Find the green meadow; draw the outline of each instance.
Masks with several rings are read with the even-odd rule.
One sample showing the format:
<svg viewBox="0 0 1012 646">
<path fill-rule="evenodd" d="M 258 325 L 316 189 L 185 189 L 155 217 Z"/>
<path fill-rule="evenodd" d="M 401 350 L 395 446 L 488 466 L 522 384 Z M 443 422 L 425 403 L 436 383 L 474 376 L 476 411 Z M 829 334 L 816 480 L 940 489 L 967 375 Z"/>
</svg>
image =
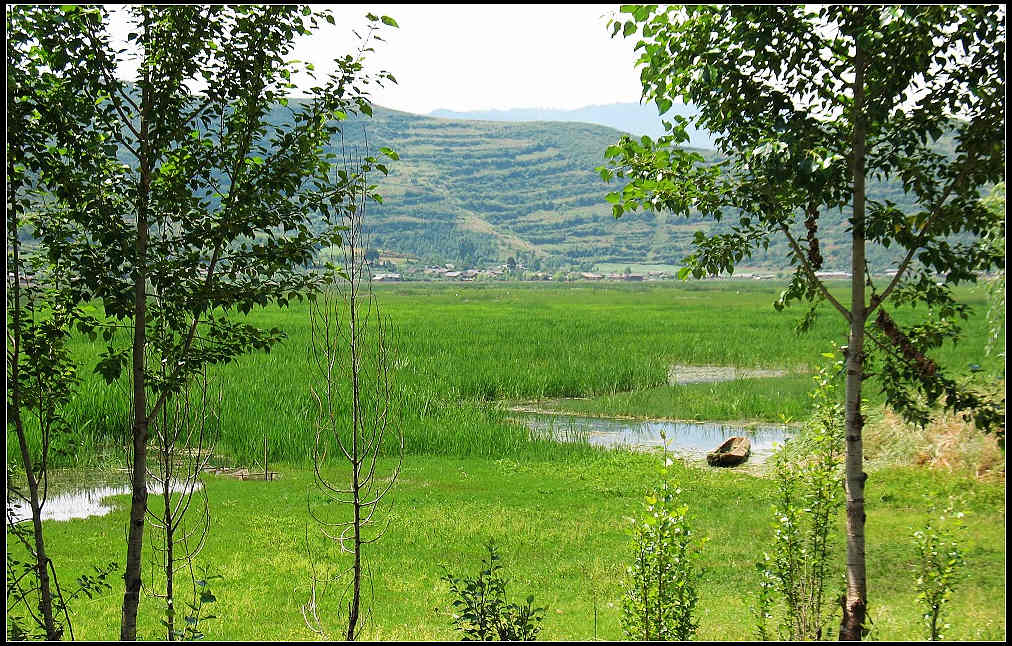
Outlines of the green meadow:
<svg viewBox="0 0 1012 646">
<path fill-rule="evenodd" d="M 457 640 L 451 628 L 451 596 L 442 578 L 445 568 L 457 576 L 477 573 L 486 539 L 495 538 L 507 568 L 510 599 L 534 594 L 538 605 L 548 605 L 542 638 L 558 640 L 621 639 L 620 614 L 624 568 L 630 557 L 625 517 L 641 512 L 644 493 L 657 481 L 657 456 L 605 450 L 549 459 L 524 459 L 409 455 L 385 513 L 391 520 L 386 534 L 365 553 L 372 572 L 373 614 L 363 638 L 375 640 Z M 206 478 L 214 522 L 207 543 L 196 561 L 223 577 L 212 585 L 218 601 L 209 609 L 217 618 L 202 626 L 210 640 L 305 640 L 318 638 L 304 623 L 300 608 L 309 599 L 311 563 L 307 550 L 307 501 L 320 513 L 338 515 L 341 510 L 324 508 L 305 465 L 282 464 L 282 479 L 270 483 Z M 972 528 L 963 546 L 967 554 L 966 574 L 945 613 L 951 639 L 1004 639 L 1004 493 L 1002 484 L 987 484 L 929 469 L 892 468 L 874 472 L 867 488 L 869 591 L 875 639 L 916 640 L 924 637 L 913 589 L 915 551 L 909 536 L 927 520 L 926 505 L 958 496 Z M 753 565 L 772 540 L 772 482 L 733 471 L 684 467 L 677 463 L 672 474 L 689 506 L 693 527 L 708 538 L 701 559 L 706 571 L 700 594 L 698 639 L 747 640 L 756 638 L 749 608 L 759 580 Z M 48 524 L 53 557 L 64 576 L 87 572 L 91 563 L 122 559 L 121 553 L 108 554 L 109 545 L 120 546 L 129 511 L 129 496 L 118 496 L 114 513 L 101 517 Z M 76 635 L 81 639 L 116 639 L 122 595 L 114 580 L 112 592 L 72 604 Z M 321 576 L 347 566 L 350 558 L 320 539 L 310 525 L 309 545 Z M 159 639 L 162 602 L 145 596 L 140 606 L 139 637 Z M 335 638 L 340 635 L 340 588 L 333 587 L 317 598 Z M 843 515 L 835 533 L 836 558 L 827 588 L 832 599 L 842 591 Z"/>
<path fill-rule="evenodd" d="M 547 605 L 543 640 L 621 639 L 620 609 L 629 545 L 625 517 L 640 514 L 644 496 L 657 482 L 658 455 L 596 448 L 584 442 L 560 443 L 535 436 L 508 418 L 514 405 L 580 414 L 694 420 L 777 421 L 808 416 L 811 375 L 828 361 L 821 356 L 844 343 L 844 327 L 836 312 L 826 307 L 811 331 L 799 337 L 793 329 L 803 310 L 776 311 L 771 307 L 781 287 L 773 281 L 613 284 L 377 285 L 376 294 L 394 329 L 391 361 L 398 411 L 394 419 L 406 438 L 403 471 L 382 513 L 390 522 L 386 533 L 366 554 L 372 577 L 366 639 L 457 639 L 451 628 L 451 598 L 441 575 L 477 573 L 485 541 L 495 538 L 508 571 L 510 597 L 534 594 L 537 605 Z M 250 467 L 262 455 L 265 437 L 278 482 L 248 482 L 210 475 L 205 479 L 213 518 L 208 542 L 196 561 L 222 577 L 213 584 L 215 618 L 202 626 L 208 638 L 232 640 L 316 640 L 302 618 L 314 562 L 319 574 L 335 573 L 349 560 L 311 528 L 307 508 L 334 519 L 347 512 L 314 489 L 311 461 L 316 406 L 310 388 L 321 385 L 311 366 L 311 334 L 306 303 L 249 314 L 254 325 L 283 328 L 288 337 L 268 353 L 251 355 L 214 371 L 213 389 L 221 393 L 217 424 L 219 463 Z M 950 501 L 968 513 L 965 572 L 945 613 L 947 639 L 1005 639 L 1005 483 L 981 482 L 965 472 L 894 464 L 872 470 L 867 488 L 869 595 L 874 639 L 915 640 L 925 638 L 914 590 L 914 547 L 910 535 Z M 673 472 L 697 532 L 709 538 L 703 550 L 698 639 L 745 640 L 756 638 L 750 609 L 759 581 L 754 565 L 772 540 L 772 480 L 738 470 L 710 469 L 676 462 Z M 82 367 L 80 390 L 67 413 L 75 432 L 60 447 L 60 466 L 116 466 L 126 428 L 127 382 L 108 385 L 90 371 L 104 346 L 79 337 L 72 348 Z M 90 565 L 123 560 L 129 496 L 117 496 L 110 515 L 46 524 L 51 556 L 66 581 L 90 570 Z M 963 290 L 958 296 L 976 307 L 959 345 L 939 349 L 934 358 L 964 377 L 976 363 L 988 377 L 1003 374 L 999 359 L 985 354 L 984 290 Z M 70 604 L 77 638 L 116 638 L 123 585 L 116 579 L 110 592 Z M 668 370 L 673 364 L 785 370 L 782 377 L 744 379 L 728 382 L 668 385 Z M 160 639 L 162 601 L 145 596 L 140 607 L 139 637 Z M 341 589 L 329 588 L 317 600 L 335 638 L 340 635 Z M 843 514 L 838 519 L 829 596 L 843 591 Z M 874 380 L 867 381 L 865 395 L 871 409 L 882 407 Z M 338 461 L 322 468 L 335 479 L 347 475 Z M 897 320 L 909 320 L 919 312 L 895 312 Z"/>
</svg>

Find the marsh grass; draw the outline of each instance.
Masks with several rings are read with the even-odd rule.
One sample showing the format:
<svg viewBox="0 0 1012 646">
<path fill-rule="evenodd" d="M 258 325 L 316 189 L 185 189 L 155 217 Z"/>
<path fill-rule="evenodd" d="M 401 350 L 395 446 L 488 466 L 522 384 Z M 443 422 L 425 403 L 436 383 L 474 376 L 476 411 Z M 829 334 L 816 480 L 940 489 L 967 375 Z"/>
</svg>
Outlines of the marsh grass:
<svg viewBox="0 0 1012 646">
<path fill-rule="evenodd" d="M 808 414 L 808 403 L 804 397 L 811 384 L 810 376 L 792 376 L 779 378 L 741 379 L 727 382 L 656 386 L 628 392 L 621 392 L 582 399 L 548 399 L 534 404 L 542 409 L 576 414 L 704 421 L 758 420 L 776 422 L 783 416 L 792 419 L 800 419 Z"/>
<path fill-rule="evenodd" d="M 779 287 L 766 282 L 704 282 L 601 285 L 480 284 L 470 285 L 412 284 L 377 285 L 376 293 L 394 324 L 398 355 L 392 375 L 401 404 L 406 450 L 413 454 L 508 457 L 553 455 L 554 447 L 504 419 L 505 402 L 589 397 L 566 408 L 575 413 L 616 414 L 702 420 L 769 420 L 803 417 L 807 409 L 808 379 L 802 374 L 710 384 L 667 385 L 667 371 L 672 364 L 809 369 L 825 350 L 840 345 L 845 331 L 834 312 L 825 311 L 809 334 L 798 337 L 792 329 L 801 311 L 780 313 L 771 308 Z M 256 311 L 247 316 L 249 323 L 283 329 L 289 336 L 269 353 L 252 354 L 214 370 L 223 392 L 219 450 L 242 464 L 261 457 L 266 436 L 271 460 L 305 461 L 311 453 L 315 405 L 309 392 L 313 377 L 307 367 L 309 328 L 307 304 L 297 302 L 288 308 Z M 103 345 L 77 335 L 70 344 L 83 380 L 66 413 L 74 432 L 64 439 L 60 464 L 76 464 L 100 454 L 116 455 L 126 435 L 129 390 L 125 381 L 109 386 L 92 371 Z M 940 363 L 959 369 L 972 363 L 980 364 L 987 374 L 998 374 L 1001 360 L 985 355 L 986 320 L 979 306 L 957 349 L 947 346 L 935 354 Z M 959 294 L 970 304 L 984 305 L 984 294 L 965 290 Z M 877 395 L 873 380 L 865 392 L 873 403 Z M 124 332 L 118 332 L 113 344 L 129 343 Z M 894 315 L 899 322 L 910 318 L 909 311 Z"/>
<path fill-rule="evenodd" d="M 969 421 L 960 416 L 944 412 L 938 413 L 927 426 L 922 428 L 905 423 L 898 415 L 886 409 L 879 408 L 870 415 L 865 428 L 865 443 L 866 457 L 876 465 L 897 465 L 924 466 L 993 482 L 1005 482 L 1005 455 L 994 436 L 982 433 Z"/>
</svg>

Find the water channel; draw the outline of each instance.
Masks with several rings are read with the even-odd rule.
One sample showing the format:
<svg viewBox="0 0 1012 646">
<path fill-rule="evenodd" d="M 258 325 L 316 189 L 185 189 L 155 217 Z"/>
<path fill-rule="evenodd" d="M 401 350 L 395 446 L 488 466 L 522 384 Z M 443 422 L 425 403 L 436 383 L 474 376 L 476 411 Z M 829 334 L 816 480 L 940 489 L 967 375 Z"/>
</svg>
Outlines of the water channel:
<svg viewBox="0 0 1012 646">
<path fill-rule="evenodd" d="M 733 436 L 747 436 L 751 442 L 751 454 L 747 463 L 761 464 L 774 452 L 775 448 L 791 435 L 790 429 L 776 424 L 739 425 L 715 422 L 702 422 L 617 419 L 528 413 L 516 414 L 515 418 L 533 431 L 560 441 L 586 441 L 593 445 L 608 447 L 623 447 L 635 450 L 650 450 L 660 448 L 666 443 L 670 452 L 693 461 L 705 460 L 705 455 L 716 448 L 725 440 Z"/>
</svg>

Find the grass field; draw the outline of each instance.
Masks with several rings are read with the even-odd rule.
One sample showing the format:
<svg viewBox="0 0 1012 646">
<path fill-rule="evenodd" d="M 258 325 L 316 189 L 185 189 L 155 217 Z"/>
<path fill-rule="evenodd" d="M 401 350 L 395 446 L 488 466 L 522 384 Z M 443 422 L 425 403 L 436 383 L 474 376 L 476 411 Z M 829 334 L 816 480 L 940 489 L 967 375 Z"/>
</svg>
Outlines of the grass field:
<svg viewBox="0 0 1012 646">
<path fill-rule="evenodd" d="M 410 454 L 516 456 L 531 450 L 521 431 L 502 423 L 504 405 L 513 402 L 545 401 L 574 412 L 649 416 L 682 419 L 779 421 L 783 415 L 797 419 L 807 414 L 809 381 L 804 376 L 823 361 L 820 355 L 845 343 L 845 329 L 838 315 L 827 307 L 812 331 L 801 337 L 792 330 L 802 310 L 776 312 L 771 305 L 779 293 L 776 285 L 745 281 L 553 286 L 523 284 L 450 286 L 409 284 L 378 286 L 377 293 L 395 328 L 394 383 L 402 401 L 400 421 Z M 309 454 L 316 408 L 309 387 L 319 379 L 310 368 L 308 349 L 311 341 L 307 305 L 299 303 L 287 309 L 255 312 L 248 319 L 261 327 L 281 327 L 289 337 L 268 354 L 249 355 L 216 371 L 223 398 L 220 413 L 221 450 L 243 461 L 261 454 L 264 436 L 268 436 L 271 460 L 301 461 Z M 97 446 L 115 445 L 124 434 L 129 389 L 125 379 L 110 389 L 92 370 L 102 346 L 81 338 L 74 346 L 84 380 L 67 413 L 76 433 L 66 451 L 77 462 Z M 935 354 L 940 363 L 964 374 L 973 362 L 992 375 L 1000 371 L 1000 360 L 984 354 L 983 296 L 965 291 L 965 300 L 978 305 L 960 346 L 943 348 Z M 667 387 L 667 371 L 671 364 L 735 366 L 741 368 L 780 368 L 789 370 L 787 377 Z M 866 383 L 865 396 L 873 404 L 879 399 L 874 380 Z M 559 398 L 591 398 L 587 401 L 559 402 Z M 128 343 L 124 332 L 116 342 Z"/>
<path fill-rule="evenodd" d="M 508 570 L 510 598 L 534 594 L 538 604 L 548 604 L 543 640 L 622 639 L 619 617 L 623 577 L 629 549 L 623 517 L 640 513 L 644 493 L 655 483 L 658 457 L 621 452 L 596 452 L 553 460 L 410 456 L 393 495 L 389 532 L 367 553 L 374 575 L 374 614 L 364 638 L 392 640 L 456 639 L 450 625 L 451 598 L 444 582 L 442 565 L 455 575 L 476 574 L 485 540 L 495 538 Z M 892 468 L 876 472 L 868 484 L 868 548 L 870 611 L 877 639 L 904 640 L 923 638 L 913 587 L 914 548 L 909 535 L 927 519 L 926 504 L 960 497 L 972 529 L 963 545 L 967 555 L 966 573 L 945 613 L 951 639 L 1002 639 L 1004 635 L 1004 487 L 924 469 Z M 208 478 L 215 526 L 198 561 L 225 578 L 214 585 L 216 619 L 204 625 L 208 638 L 236 640 L 313 640 L 299 609 L 309 596 L 310 565 L 306 552 L 307 492 L 314 492 L 311 473 L 300 465 L 281 465 L 282 480 L 270 483 Z M 711 540 L 704 547 L 705 578 L 700 591 L 700 640 L 746 640 L 754 638 L 749 609 L 758 581 L 753 565 L 772 540 L 772 482 L 732 471 L 683 468 L 677 462 L 673 474 L 689 506 L 692 525 Z M 51 556 L 65 575 L 84 571 L 113 545 L 119 549 L 106 560 L 122 560 L 122 536 L 128 513 L 128 496 L 120 496 L 110 516 L 49 524 Z M 79 639 L 116 639 L 122 597 L 115 583 L 111 593 L 73 603 L 75 627 Z M 161 601 L 143 598 L 138 634 L 145 639 L 158 638 Z M 348 557 L 315 538 L 310 541 L 325 573 L 349 565 Z M 338 589 L 320 596 L 321 609 L 337 634 Z M 841 557 L 834 562 L 828 588 L 833 597 L 843 589 Z M 836 552 L 842 554 L 842 514 L 835 540 Z M 322 497 L 307 493 L 317 509 Z M 594 607 L 598 609 L 598 626 L 594 634 Z"/>
<path fill-rule="evenodd" d="M 374 572 L 374 611 L 365 639 L 451 639 L 449 594 L 441 566 L 457 575 L 477 573 L 484 541 L 496 538 L 509 573 L 511 597 L 534 593 L 537 604 L 548 604 L 543 640 L 620 639 L 621 580 L 629 556 L 624 517 L 637 515 L 657 476 L 658 456 L 531 439 L 524 429 L 507 421 L 508 407 L 519 403 L 586 414 L 738 421 L 803 419 L 809 412 L 810 373 L 822 364 L 821 354 L 841 345 L 845 329 L 834 312 L 826 311 L 809 334 L 798 337 L 792 329 L 802 311 L 774 312 L 779 287 L 754 281 L 629 285 L 383 285 L 376 292 L 396 328 L 394 371 L 407 450 L 402 474 L 391 498 L 389 531 L 367 556 Z M 207 478 L 214 524 L 198 563 L 225 577 L 214 585 L 216 618 L 203 626 L 209 638 L 232 640 L 313 640 L 299 608 L 308 598 L 307 505 L 326 514 L 342 514 L 315 492 L 309 464 L 314 414 L 307 349 L 310 341 L 307 307 L 251 313 L 250 322 L 286 330 L 288 338 L 268 354 L 251 355 L 216 371 L 223 397 L 219 420 L 221 460 L 249 466 L 261 454 L 265 435 L 281 480 L 269 483 Z M 914 591 L 912 533 L 951 500 L 968 514 L 965 573 L 945 614 L 948 639 L 1005 639 L 1005 482 L 974 479 L 970 465 L 951 471 L 875 462 L 866 492 L 870 614 L 875 639 L 907 640 L 924 638 Z M 704 549 L 698 639 L 743 640 L 755 638 L 749 607 L 758 582 L 753 565 L 772 540 L 772 481 L 744 473 L 676 465 L 673 472 L 698 530 L 710 538 Z M 106 464 L 119 458 L 115 447 L 125 431 L 127 386 L 109 387 L 90 371 L 100 347 L 78 338 L 73 344 L 85 379 L 68 413 L 76 432 L 64 448 L 63 464 Z M 110 516 L 46 524 L 50 554 L 65 581 L 89 571 L 91 565 L 123 560 L 128 497 L 122 495 Z M 983 295 L 964 290 L 960 297 L 978 307 L 959 346 L 942 348 L 934 357 L 961 375 L 975 362 L 987 376 L 1001 374 L 1000 360 L 984 355 Z M 123 585 L 114 579 L 112 592 L 72 602 L 76 637 L 95 640 L 116 638 Z M 787 376 L 707 384 L 667 385 L 671 364 L 787 369 Z M 139 637 L 159 639 L 162 602 L 145 596 L 141 604 Z M 332 544 L 309 538 L 318 566 L 331 573 L 348 562 Z M 842 591 L 843 514 L 837 527 L 830 597 Z M 337 637 L 339 591 L 330 590 L 318 600 Z M 873 379 L 864 390 L 871 409 L 879 408 Z M 342 474 L 338 464 L 323 467 L 332 477 Z"/>
</svg>

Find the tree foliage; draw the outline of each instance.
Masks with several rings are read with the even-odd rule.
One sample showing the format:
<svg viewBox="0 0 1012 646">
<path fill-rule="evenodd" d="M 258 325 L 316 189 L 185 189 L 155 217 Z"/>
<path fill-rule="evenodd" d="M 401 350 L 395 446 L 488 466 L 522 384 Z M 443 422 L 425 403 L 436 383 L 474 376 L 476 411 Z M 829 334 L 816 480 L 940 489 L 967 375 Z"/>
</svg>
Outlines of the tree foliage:
<svg viewBox="0 0 1012 646">
<path fill-rule="evenodd" d="M 849 319 L 814 274 L 822 267 L 818 223 L 830 209 L 853 210 L 853 128 L 859 121 L 867 131 L 867 173 L 872 178 L 901 181 L 917 206 L 903 212 L 890 200 L 869 200 L 862 233 L 869 246 L 902 248 L 905 253 L 891 279 L 879 287 L 870 273 L 866 278 L 872 289 L 868 303 L 869 332 L 876 348 L 876 374 L 891 406 L 913 421 L 925 423 L 929 405 L 943 397 L 955 409 L 976 409 L 979 426 L 997 427 L 998 413 L 948 379 L 924 355 L 947 339 L 957 339 L 968 310 L 952 298 L 953 285 L 975 281 L 978 272 L 1004 266 L 1004 256 L 981 240 L 996 224 L 996 216 L 980 202 L 982 187 L 1002 179 L 1004 172 L 1004 11 L 996 7 L 683 7 L 624 6 L 631 19 L 612 23 L 626 35 L 642 32 L 637 45 L 645 98 L 656 100 L 662 111 L 678 100 L 699 106 L 697 124 L 714 132 L 723 160 L 708 164 L 699 154 L 683 150 L 685 118 L 675 117 L 668 135 L 657 140 L 624 138 L 606 151 L 613 165 L 599 169 L 603 179 L 625 178 L 631 181 L 608 195 L 616 217 L 638 209 L 667 210 L 686 216 L 692 208 L 716 220 L 732 220 L 730 231 L 711 236 L 696 232 L 696 251 L 687 258 L 681 277 L 733 272 L 734 266 L 782 235 L 790 242 L 793 276 L 777 303 L 778 308 L 799 300 L 812 305 L 802 324 L 805 328 L 815 319 L 817 304 L 828 299 Z M 922 302 L 929 309 L 924 321 L 901 331 L 881 304 L 892 295 L 893 307 Z M 852 58 L 857 41 L 868 55 L 864 67 L 865 102 L 859 113 L 854 107 Z M 951 131 L 957 143 L 951 156 L 932 149 L 932 143 Z"/>
</svg>

